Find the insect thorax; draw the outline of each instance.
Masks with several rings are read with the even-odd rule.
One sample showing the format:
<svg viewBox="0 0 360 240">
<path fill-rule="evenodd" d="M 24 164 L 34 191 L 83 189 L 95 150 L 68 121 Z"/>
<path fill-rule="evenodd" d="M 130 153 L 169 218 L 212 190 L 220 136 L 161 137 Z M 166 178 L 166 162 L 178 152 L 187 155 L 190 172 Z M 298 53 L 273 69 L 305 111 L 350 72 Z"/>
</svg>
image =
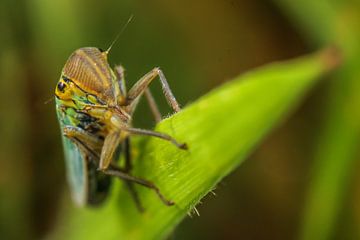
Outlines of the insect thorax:
<svg viewBox="0 0 360 240">
<path fill-rule="evenodd" d="M 85 47 L 77 50 L 70 56 L 65 65 L 63 69 L 63 74 L 73 81 L 76 85 L 87 93 L 92 94 L 96 96 L 103 101 L 110 103 L 115 100 L 113 85 L 115 76 L 107 61 L 107 56 L 106 52 L 101 52 L 98 48 L 90 47 Z"/>
</svg>

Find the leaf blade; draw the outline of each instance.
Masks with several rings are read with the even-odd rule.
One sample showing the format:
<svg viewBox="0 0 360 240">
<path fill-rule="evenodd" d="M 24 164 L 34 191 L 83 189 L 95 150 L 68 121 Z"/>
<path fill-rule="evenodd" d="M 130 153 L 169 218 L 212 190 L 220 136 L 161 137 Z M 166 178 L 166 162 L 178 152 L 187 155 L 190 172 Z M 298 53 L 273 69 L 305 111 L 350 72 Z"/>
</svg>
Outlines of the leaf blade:
<svg viewBox="0 0 360 240">
<path fill-rule="evenodd" d="M 137 213 L 125 189 L 118 189 L 107 205 L 97 210 L 73 210 L 69 221 L 64 230 L 67 239 L 95 239 L 106 236 L 111 239 L 160 239 L 169 234 L 199 200 L 215 187 L 218 182 L 243 162 L 245 158 L 260 142 L 284 117 L 301 99 L 310 87 L 316 82 L 320 75 L 328 71 L 331 67 L 327 58 L 333 57 L 328 50 L 317 54 L 294 60 L 270 65 L 257 69 L 234 80 L 212 91 L 181 111 L 158 124 L 156 130 L 170 134 L 180 141 L 184 141 L 190 146 L 188 151 L 179 150 L 168 143 L 155 138 L 149 139 L 141 154 L 135 162 L 134 175 L 149 179 L 158 185 L 164 195 L 175 201 L 176 205 L 172 207 L 165 207 L 151 190 L 139 188 L 140 196 L 146 209 L 144 214 Z"/>
</svg>

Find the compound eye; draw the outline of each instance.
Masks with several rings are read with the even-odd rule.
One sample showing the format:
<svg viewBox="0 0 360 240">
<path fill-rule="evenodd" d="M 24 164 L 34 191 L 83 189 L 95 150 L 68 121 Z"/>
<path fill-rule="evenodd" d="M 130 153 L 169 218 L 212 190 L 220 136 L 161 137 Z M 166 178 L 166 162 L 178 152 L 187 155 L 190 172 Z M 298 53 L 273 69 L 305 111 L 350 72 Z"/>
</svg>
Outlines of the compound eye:
<svg viewBox="0 0 360 240">
<path fill-rule="evenodd" d="M 66 85 L 61 81 L 60 81 L 57 86 L 57 87 L 60 92 L 64 92 L 64 91 L 66 87 Z"/>
</svg>

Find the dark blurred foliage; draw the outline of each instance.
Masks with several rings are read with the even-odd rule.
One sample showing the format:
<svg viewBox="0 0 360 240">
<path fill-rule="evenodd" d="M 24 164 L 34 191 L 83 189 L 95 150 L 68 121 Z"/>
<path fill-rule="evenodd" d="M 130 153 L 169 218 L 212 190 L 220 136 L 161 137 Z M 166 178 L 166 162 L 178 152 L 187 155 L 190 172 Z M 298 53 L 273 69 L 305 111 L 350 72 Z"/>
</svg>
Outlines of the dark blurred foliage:
<svg viewBox="0 0 360 240">
<path fill-rule="evenodd" d="M 132 1 L 56 0 L 2 0 L 0 4 L 0 89 L 1 93 L 0 144 L 0 239 L 38 239 L 45 236 L 54 226 L 58 214 L 59 204 L 66 190 L 62 149 L 54 106 L 54 102 L 44 103 L 51 98 L 62 67 L 70 53 L 79 47 L 94 46 L 106 49 L 131 14 L 135 16 L 110 53 L 111 64 L 123 64 L 127 70 L 126 75 L 130 85 L 155 66 L 160 66 L 164 71 L 176 96 L 183 105 L 188 104 L 217 85 L 249 69 L 272 61 L 290 58 L 313 50 L 307 43 L 307 39 L 291 23 L 279 8 L 270 1 L 260 0 L 202 0 L 194 1 L 138 0 Z M 305 189 L 309 183 L 310 156 L 322 119 L 323 94 L 328 84 L 324 82 L 315 89 L 298 111 L 270 136 L 241 167 L 218 186 L 215 197 L 209 194 L 198 208 L 202 217 L 187 218 L 174 233 L 175 239 L 296 239 L 298 234 Z M 357 230 L 350 225 L 360 224 L 359 208 L 360 190 L 355 195 L 350 194 L 341 210 L 339 226 L 334 232 L 334 237 Z M 135 125 L 145 127 L 154 126 L 145 104 L 141 104 L 135 118 Z M 159 84 L 155 83 L 152 87 L 164 114 L 170 112 L 161 96 Z M 350 221 L 348 216 L 353 213 L 354 208 L 358 214 Z M 215 162 L 220 159 L 208 159 Z"/>
</svg>

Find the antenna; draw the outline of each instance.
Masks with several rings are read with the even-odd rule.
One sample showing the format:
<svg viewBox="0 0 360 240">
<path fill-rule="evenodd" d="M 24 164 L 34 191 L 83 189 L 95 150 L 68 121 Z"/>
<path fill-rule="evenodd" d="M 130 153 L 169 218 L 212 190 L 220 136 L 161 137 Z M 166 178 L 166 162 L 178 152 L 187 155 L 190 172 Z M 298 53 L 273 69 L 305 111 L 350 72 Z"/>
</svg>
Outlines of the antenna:
<svg viewBox="0 0 360 240">
<path fill-rule="evenodd" d="M 109 47 L 105 52 L 106 56 L 108 54 L 113 46 L 119 38 L 120 36 L 124 31 L 133 18 L 133 14 L 132 14 L 127 21 L 115 38 L 112 42 Z"/>
</svg>

